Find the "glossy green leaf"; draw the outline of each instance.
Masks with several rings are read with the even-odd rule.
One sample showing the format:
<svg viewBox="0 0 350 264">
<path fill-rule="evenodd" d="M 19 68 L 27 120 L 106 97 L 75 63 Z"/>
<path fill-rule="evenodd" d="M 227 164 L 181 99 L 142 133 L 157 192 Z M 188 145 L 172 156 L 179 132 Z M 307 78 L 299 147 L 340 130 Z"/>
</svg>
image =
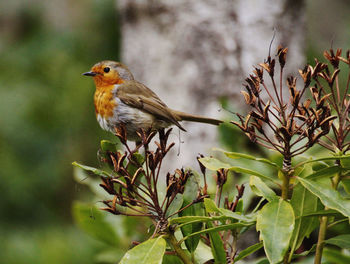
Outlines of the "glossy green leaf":
<svg viewBox="0 0 350 264">
<path fill-rule="evenodd" d="M 73 162 L 72 165 L 78 167 L 82 169 L 93 173 L 99 176 L 104 176 L 109 177 L 110 175 L 106 172 L 102 170 L 92 167 L 84 165 L 81 164 L 77 162 Z"/>
<path fill-rule="evenodd" d="M 223 221 L 228 220 L 239 220 L 235 218 L 228 216 L 222 215 L 220 216 L 186 216 L 173 218 L 170 220 L 170 224 L 179 224 L 180 226 L 184 226 L 184 225 L 196 223 L 201 222 Z M 241 222 L 244 224 L 252 224 L 256 221 L 252 218 L 253 219 L 247 218 L 250 220 L 248 221 Z"/>
<path fill-rule="evenodd" d="M 242 173 L 250 175 L 254 175 L 267 180 L 274 182 L 276 182 L 276 179 L 266 175 L 264 175 L 256 171 L 249 169 L 236 166 L 232 166 L 229 164 L 220 161 L 214 158 L 206 157 L 198 160 L 205 166 L 205 167 L 211 170 L 216 171 L 223 168 L 226 169 L 239 173 Z"/>
<path fill-rule="evenodd" d="M 146 241 L 136 246 L 128 251 L 123 257 L 120 262 L 120 264 L 158 264 L 162 263 L 163 256 L 165 252 L 166 247 L 166 243 L 165 239 L 161 236 L 151 239 Z"/>
<path fill-rule="evenodd" d="M 350 248 L 350 234 L 345 234 L 343 235 L 339 235 L 335 237 L 325 240 L 325 243 L 337 246 L 341 248 L 348 249 Z"/>
<path fill-rule="evenodd" d="M 237 204 L 235 211 L 236 212 L 242 214 L 243 214 L 244 206 L 244 204 L 243 199 L 240 199 Z"/>
<path fill-rule="evenodd" d="M 265 258 L 260 260 L 255 264 L 270 264 L 269 260 Z"/>
<path fill-rule="evenodd" d="M 196 263 L 205 263 L 209 260 L 213 259 L 214 258 L 212 252 L 211 248 L 207 245 L 204 242 L 200 241 L 195 252 L 194 253 Z"/>
<path fill-rule="evenodd" d="M 324 177 L 331 177 L 335 174 L 341 171 L 343 169 L 339 166 L 329 166 L 331 167 L 326 167 L 314 172 L 311 174 L 306 176 L 305 178 L 312 179 L 316 179 Z"/>
<path fill-rule="evenodd" d="M 243 159 L 253 160 L 258 162 L 272 166 L 278 169 L 281 169 L 277 164 L 267 159 L 263 158 L 257 158 L 254 156 L 242 153 L 234 152 L 229 152 L 221 149 L 215 148 L 214 150 L 223 152 L 227 157 L 234 159 L 242 158 Z"/>
<path fill-rule="evenodd" d="M 327 261 L 323 263 L 328 263 L 345 264 L 349 264 L 350 262 L 350 256 L 346 255 L 340 251 L 336 249 L 330 248 L 325 248 L 323 251 L 323 259 Z"/>
<path fill-rule="evenodd" d="M 231 165 L 223 162 L 215 158 L 207 157 L 203 157 L 205 158 L 200 158 L 199 160 L 207 169 L 211 170 L 216 171 L 223 168 L 227 169 L 232 167 Z"/>
<path fill-rule="evenodd" d="M 215 263 L 216 264 L 223 264 L 227 263 L 226 258 L 226 252 L 224 248 L 223 243 L 220 236 L 218 232 L 210 232 L 209 234 L 211 247 L 212 253 L 214 257 Z M 208 229 L 214 228 L 213 227 L 213 225 L 211 223 L 207 223 L 207 225 Z"/>
<path fill-rule="evenodd" d="M 317 196 L 326 207 L 336 210 L 343 214 L 345 216 L 350 217 L 350 201 L 342 197 L 339 193 L 339 192 L 333 189 L 328 185 L 314 181 L 297 177 L 297 178 L 305 188 L 306 188 L 312 193 Z"/>
<path fill-rule="evenodd" d="M 205 198 L 204 201 L 205 208 L 207 213 L 217 213 L 233 220 L 238 220 L 242 221 L 247 222 L 255 221 L 255 219 L 239 214 L 223 208 L 218 208 L 213 200 L 209 199 L 210 198 Z"/>
<path fill-rule="evenodd" d="M 350 179 L 342 179 L 341 182 L 344 188 L 344 190 L 348 193 L 346 194 L 350 194 Z"/>
<path fill-rule="evenodd" d="M 216 205 L 214 201 L 213 200 L 209 198 L 205 198 L 204 200 L 204 204 L 206 212 L 209 213 L 217 213 L 221 214 L 220 210 L 219 209 Z"/>
<path fill-rule="evenodd" d="M 253 192 L 258 196 L 259 196 L 263 197 L 269 201 L 271 201 L 275 199 L 278 199 L 278 197 L 273 190 L 264 183 L 260 178 L 255 176 L 251 176 L 250 179 L 249 184 Z"/>
<path fill-rule="evenodd" d="M 228 218 L 224 216 L 210 216 L 212 217 L 206 216 L 181 216 L 183 217 L 178 217 L 170 219 L 169 223 L 172 224 L 191 224 L 195 222 L 205 222 L 222 220 L 226 220 Z"/>
<path fill-rule="evenodd" d="M 266 175 L 264 175 L 256 171 L 250 169 L 239 167 L 231 167 L 230 170 L 235 172 L 237 173 L 241 173 L 251 175 L 253 175 L 265 180 L 268 180 L 274 183 L 277 183 L 277 179 L 274 178 Z"/>
<path fill-rule="evenodd" d="M 183 195 L 180 193 L 179 192 L 173 200 L 168 209 L 166 213 L 166 216 L 169 217 L 169 216 L 174 214 L 175 213 L 179 210 L 181 209 L 183 202 Z"/>
<path fill-rule="evenodd" d="M 350 155 L 344 155 L 342 156 L 330 156 L 314 159 L 310 159 L 306 161 L 302 162 L 298 164 L 297 163 L 297 167 L 302 166 L 309 163 L 313 163 L 323 161 L 330 161 L 341 160 L 346 160 L 346 162 L 350 160 Z"/>
<path fill-rule="evenodd" d="M 323 216 L 328 216 L 337 215 L 341 215 L 338 211 L 331 209 L 327 210 L 318 210 L 314 212 L 308 213 L 303 214 L 305 215 L 299 216 L 301 217 L 305 217 L 303 218 L 318 216 L 316 217 Z M 299 218 L 300 217 L 295 217 L 297 218 L 295 219 Z"/>
<path fill-rule="evenodd" d="M 206 233 L 213 233 L 221 231 L 230 230 L 245 227 L 249 227 L 253 225 L 252 223 L 233 223 L 231 224 L 225 224 L 216 226 L 209 228 L 204 229 L 200 231 L 193 233 L 190 234 L 182 239 L 181 242 L 186 240 L 194 236 L 195 236 Z M 208 226 L 212 225 L 211 222 L 208 222 L 207 224 Z"/>
<path fill-rule="evenodd" d="M 106 221 L 106 214 L 108 213 L 102 211 L 98 209 L 94 206 L 80 203 L 75 201 L 72 208 L 72 214 L 76 224 L 88 234 L 98 240 L 106 243 L 113 246 L 118 246 L 119 240 L 116 233 L 114 229 L 111 225 L 110 222 Z"/>
<path fill-rule="evenodd" d="M 350 166 L 350 158 L 346 158 L 344 159 L 340 159 L 340 165 L 344 168 L 348 168 L 349 170 Z M 350 156 L 349 154 L 348 157 Z"/>
<path fill-rule="evenodd" d="M 234 260 L 236 262 L 246 257 L 255 252 L 261 248 L 263 247 L 263 243 L 261 242 L 258 243 L 253 245 L 241 251 L 238 255 Z"/>
<path fill-rule="evenodd" d="M 107 152 L 105 151 L 116 152 L 117 150 L 117 144 L 112 142 L 108 140 L 101 140 L 100 144 L 101 150 Z"/>
<path fill-rule="evenodd" d="M 86 170 L 80 169 L 82 168 L 75 166 L 77 167 L 73 167 L 73 175 L 74 179 L 77 183 L 85 185 L 89 187 L 92 192 L 100 198 L 104 200 L 106 200 L 111 199 L 111 195 L 109 194 L 101 187 L 98 185 L 101 183 L 101 179 L 98 177 L 92 177 L 88 174 Z"/>
<path fill-rule="evenodd" d="M 179 257 L 175 255 L 164 254 L 162 262 L 164 264 L 183 264 L 183 263 Z"/>
<path fill-rule="evenodd" d="M 293 194 L 291 200 L 291 204 L 294 210 L 294 214 L 296 219 L 295 222 L 295 226 L 291 240 L 291 251 L 294 252 L 301 244 L 305 237 L 308 237 L 313 230 L 319 225 L 318 217 L 315 216 L 311 217 L 301 217 L 303 216 L 317 212 L 318 206 L 318 198 L 310 192 L 303 186 L 301 184 L 297 184 L 293 190 Z"/>
<path fill-rule="evenodd" d="M 292 206 L 287 202 L 281 199 L 267 203 L 261 210 L 260 210 L 257 217 L 257 221 L 256 228 L 260 233 L 260 237 L 263 241 L 264 247 L 265 252 L 267 257 L 271 263 L 279 263 L 283 258 L 289 247 L 289 243 L 291 238 L 294 227 L 295 219 L 294 212 Z"/>
<path fill-rule="evenodd" d="M 231 211 L 227 209 L 221 208 L 219 208 L 221 214 L 232 220 L 238 220 L 244 222 L 251 223 L 249 222 L 254 222 L 256 221 L 256 217 L 253 215 L 254 216 L 249 215 L 249 216 L 244 215 L 234 212 Z"/>
</svg>

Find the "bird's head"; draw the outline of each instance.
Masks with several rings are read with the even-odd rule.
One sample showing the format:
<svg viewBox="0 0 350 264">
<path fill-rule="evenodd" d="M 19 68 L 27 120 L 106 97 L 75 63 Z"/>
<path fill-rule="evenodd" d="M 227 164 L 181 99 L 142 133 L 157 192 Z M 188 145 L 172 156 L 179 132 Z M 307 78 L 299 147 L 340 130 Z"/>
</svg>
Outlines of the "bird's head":
<svg viewBox="0 0 350 264">
<path fill-rule="evenodd" d="M 118 62 L 110 61 L 104 61 L 97 63 L 93 66 L 89 72 L 83 73 L 83 75 L 88 76 L 92 76 L 95 82 L 96 86 L 103 86 L 123 83 L 124 81 L 129 80 L 134 80 L 134 78 L 132 74 L 126 66 Z"/>
</svg>

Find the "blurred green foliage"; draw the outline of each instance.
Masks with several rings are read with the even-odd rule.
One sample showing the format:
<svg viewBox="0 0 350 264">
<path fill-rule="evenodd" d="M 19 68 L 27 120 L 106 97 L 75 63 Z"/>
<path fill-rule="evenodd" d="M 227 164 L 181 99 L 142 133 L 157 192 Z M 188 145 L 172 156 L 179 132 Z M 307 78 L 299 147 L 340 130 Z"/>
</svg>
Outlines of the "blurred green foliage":
<svg viewBox="0 0 350 264">
<path fill-rule="evenodd" d="M 0 52 L 0 139 L 0 213 L 0 231 L 1 263 L 92 263 L 96 244 L 89 239 L 71 223 L 71 205 L 73 198 L 84 194 L 84 189 L 76 185 L 72 178 L 72 160 L 83 160 L 95 165 L 99 138 L 108 136 L 99 129 L 95 119 L 92 98 L 94 90 L 93 82 L 80 74 L 89 70 L 95 62 L 105 59 L 118 59 L 119 55 L 120 37 L 114 0 L 98 1 L 75 1 L 67 13 L 60 8 L 60 1 L 50 1 L 51 7 L 44 1 L 37 1 L 36 5 L 24 1 L 0 2 Z M 67 21 L 54 21 L 67 15 Z"/>
<path fill-rule="evenodd" d="M 35 223 L 39 220 L 44 221 L 68 216 L 71 198 L 76 191 L 72 182 L 71 163 L 72 159 L 95 161 L 100 131 L 95 120 L 92 98 L 94 90 L 92 80 L 83 77 L 80 73 L 87 71 L 96 61 L 107 58 L 118 59 L 119 37 L 116 21 L 116 11 L 112 0 L 101 4 L 90 0 L 84 8 L 84 12 L 88 12 L 84 21 L 84 26 L 62 31 L 56 30 L 45 22 L 43 9 L 26 5 L 21 8 L 16 19 L 18 34 L 14 34 L 2 49 L 0 60 L 0 104 L 1 118 L 0 137 L 1 159 L 0 157 L 1 175 L 0 189 L 3 197 L 0 202 L 0 209 L 3 213 L 1 221 L 23 221 Z"/>
</svg>

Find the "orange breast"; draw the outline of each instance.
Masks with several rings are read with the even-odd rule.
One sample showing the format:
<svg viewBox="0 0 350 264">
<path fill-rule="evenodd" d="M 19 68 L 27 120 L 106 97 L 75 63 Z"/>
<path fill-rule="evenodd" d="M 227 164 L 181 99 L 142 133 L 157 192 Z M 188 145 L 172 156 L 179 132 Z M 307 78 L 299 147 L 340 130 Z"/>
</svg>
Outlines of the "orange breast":
<svg viewBox="0 0 350 264">
<path fill-rule="evenodd" d="M 99 115 L 98 114 L 102 117 L 107 118 L 113 116 L 113 111 L 114 109 L 117 105 L 114 99 L 114 97 L 112 91 L 114 88 L 113 84 L 109 86 L 99 87 L 95 90 L 94 101 L 96 115 Z"/>
</svg>

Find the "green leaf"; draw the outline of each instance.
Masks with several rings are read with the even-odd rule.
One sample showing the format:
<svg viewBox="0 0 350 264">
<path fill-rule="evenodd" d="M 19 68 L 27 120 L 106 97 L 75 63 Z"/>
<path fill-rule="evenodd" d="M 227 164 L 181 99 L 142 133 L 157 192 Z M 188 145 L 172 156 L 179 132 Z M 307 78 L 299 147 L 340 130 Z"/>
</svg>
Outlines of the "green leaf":
<svg viewBox="0 0 350 264">
<path fill-rule="evenodd" d="M 242 153 L 234 152 L 229 152 L 221 149 L 215 148 L 214 150 L 223 152 L 227 157 L 234 159 L 242 158 L 245 159 L 252 160 L 269 165 L 274 167 L 278 169 L 282 169 L 277 164 L 267 159 L 263 158 L 257 158 L 254 156 Z"/>
<path fill-rule="evenodd" d="M 161 236 L 151 239 L 146 241 L 136 246 L 127 252 L 121 260 L 119 264 L 158 264 L 162 263 L 163 256 L 165 252 L 166 247 L 166 243 L 165 239 Z"/>
<path fill-rule="evenodd" d="M 260 233 L 260 237 L 263 241 L 265 253 L 271 264 L 272 263 L 279 263 L 283 258 L 289 247 L 289 242 L 291 238 L 294 227 L 295 220 L 294 213 L 292 206 L 287 202 L 281 199 L 267 203 L 258 213 L 256 228 Z"/>
<path fill-rule="evenodd" d="M 235 212 L 242 214 L 243 214 L 244 207 L 243 203 L 244 205 L 243 199 L 239 199 L 239 200 L 236 207 Z"/>
<path fill-rule="evenodd" d="M 183 217 L 178 217 L 170 219 L 169 223 L 172 225 L 175 224 L 191 224 L 194 222 L 205 222 L 222 220 L 226 220 L 228 218 L 224 216 L 210 216 L 212 217 L 206 216 L 181 216 Z"/>
<path fill-rule="evenodd" d="M 350 179 L 342 179 L 341 182 L 343 186 L 345 191 L 346 191 L 347 194 L 350 194 Z"/>
<path fill-rule="evenodd" d="M 226 252 L 224 248 L 223 243 L 220 236 L 218 232 L 210 232 L 209 234 L 212 253 L 216 264 L 223 264 L 227 263 L 226 258 Z M 213 227 L 213 225 L 209 222 L 208 224 L 207 222 L 208 229 L 214 228 Z"/>
<path fill-rule="evenodd" d="M 263 247 L 263 243 L 261 242 L 258 243 L 253 245 L 241 251 L 238 255 L 234 260 L 236 262 L 246 257 L 255 252 L 261 248 Z"/>
<path fill-rule="evenodd" d="M 219 208 L 220 213 L 224 216 L 225 216 L 229 219 L 233 220 L 237 220 L 248 223 L 254 222 L 256 221 L 255 216 L 249 216 L 238 214 L 240 213 L 233 212 L 227 209 L 221 208 Z"/>
<path fill-rule="evenodd" d="M 183 202 L 183 195 L 180 193 L 179 192 L 173 200 L 168 209 L 166 213 L 166 217 L 170 217 L 169 216 L 174 214 L 175 213 L 179 210 L 181 209 Z"/>
<path fill-rule="evenodd" d="M 291 204 L 294 210 L 294 214 L 296 219 L 295 222 L 295 226 L 291 240 L 291 251 L 294 252 L 301 244 L 305 237 L 308 237 L 310 234 L 319 224 L 318 217 L 301 217 L 310 214 L 317 212 L 318 206 L 318 198 L 310 192 L 300 184 L 298 184 L 294 187 L 293 194 L 291 200 Z"/>
<path fill-rule="evenodd" d="M 185 188 L 183 195 L 184 201 L 182 207 L 184 207 L 188 205 L 196 199 L 199 191 L 199 186 L 193 174 L 189 178 L 186 183 Z M 201 203 L 197 203 L 188 207 L 179 213 L 179 216 L 204 216 L 204 211 Z M 202 228 L 202 222 L 196 222 L 191 224 L 182 226 L 181 231 L 184 237 L 185 237 L 192 233 L 200 231 Z M 199 234 L 198 236 L 194 236 L 186 240 L 185 241 L 186 248 L 191 252 L 195 251 L 198 245 L 200 238 Z"/>
<path fill-rule="evenodd" d="M 262 179 L 268 180 L 276 184 L 277 183 L 277 179 L 275 179 L 269 176 L 265 175 L 262 174 L 256 171 L 250 169 L 239 167 L 232 167 L 228 169 L 230 170 L 239 173 L 244 173 L 249 175 L 253 175 L 258 177 Z"/>
<path fill-rule="evenodd" d="M 255 264 L 270 264 L 269 260 L 265 258 L 260 260 Z"/>
<path fill-rule="evenodd" d="M 221 213 L 219 209 L 216 205 L 214 201 L 209 198 L 205 198 L 204 200 L 204 204 L 206 212 L 209 213 L 217 213 L 221 214 Z"/>
<path fill-rule="evenodd" d="M 107 152 L 105 151 L 116 152 L 117 150 L 117 144 L 112 142 L 108 140 L 101 140 L 100 144 L 101 150 Z"/>
<path fill-rule="evenodd" d="M 235 229 L 245 227 L 249 227 L 253 225 L 252 223 L 234 223 L 230 224 L 226 224 L 220 225 L 213 227 L 204 229 L 194 233 L 192 233 L 182 239 L 181 242 L 186 240 L 194 236 L 200 235 L 200 234 L 217 232 L 222 231 Z M 211 222 L 208 222 L 207 225 L 212 225 Z"/>
<path fill-rule="evenodd" d="M 317 162 L 323 161 L 327 161 L 344 160 L 349 161 L 350 157 L 350 155 L 344 155 L 342 156 L 328 156 L 316 159 L 312 159 L 305 161 L 302 162 L 296 165 L 295 167 L 303 166 L 305 164 Z"/>
<path fill-rule="evenodd" d="M 87 185 L 93 193 L 103 200 L 106 200 L 111 199 L 111 195 L 109 194 L 101 187 L 98 185 L 101 183 L 101 179 L 98 177 L 92 177 L 84 170 L 79 167 L 73 167 L 73 175 L 74 179 L 77 183 Z"/>
<path fill-rule="evenodd" d="M 209 260 L 213 259 L 214 258 L 212 252 L 211 248 L 207 245 L 201 241 L 200 241 L 195 252 L 194 253 L 195 259 L 195 263 L 205 263 Z"/>
<path fill-rule="evenodd" d="M 340 166 L 332 166 L 324 168 L 323 168 L 310 174 L 303 178 L 314 179 L 316 179 L 324 177 L 330 177 L 335 176 L 333 175 L 339 172 L 343 170 L 342 169 Z"/>
<path fill-rule="evenodd" d="M 214 201 L 209 198 L 205 198 L 204 201 L 204 205 L 207 213 L 217 213 L 220 215 L 226 216 L 228 219 L 244 221 L 245 222 L 250 222 L 255 221 L 254 219 L 237 213 L 231 211 L 223 208 L 218 208 L 215 203 Z"/>
<path fill-rule="evenodd" d="M 325 248 L 323 252 L 323 260 L 324 258 L 327 262 L 324 263 L 328 263 L 345 264 L 349 264 L 350 262 L 350 257 L 344 254 L 340 251 L 336 249 L 326 248 Z"/>
<path fill-rule="evenodd" d="M 84 170 L 89 171 L 99 176 L 101 176 L 110 177 L 109 173 L 106 172 L 102 170 L 92 167 L 84 165 L 81 164 L 77 162 L 73 162 L 72 165 L 80 168 Z"/>
<path fill-rule="evenodd" d="M 341 248 L 348 249 L 350 248 L 350 234 L 343 234 L 345 235 L 341 235 L 328 239 L 329 240 L 325 240 L 325 243 L 337 246 Z"/>
<path fill-rule="evenodd" d="M 306 213 L 303 215 L 295 218 L 297 219 L 301 217 L 305 217 L 304 218 L 308 217 L 321 216 L 325 216 L 340 215 L 340 213 L 338 211 L 331 209 L 327 210 L 318 210 L 314 212 L 310 213 Z"/>
<path fill-rule="evenodd" d="M 181 225 L 180 227 L 185 225 L 190 224 L 201 222 L 223 221 L 228 220 L 238 220 L 238 219 L 231 217 L 223 215 L 219 216 L 186 216 L 173 218 L 169 221 L 171 225 L 175 224 L 179 224 Z M 244 224 L 250 225 L 248 224 L 254 224 L 255 220 L 249 218 L 249 221 L 245 221 L 241 223 Z"/>
<path fill-rule="evenodd" d="M 203 157 L 205 158 L 200 158 L 199 160 L 207 169 L 211 170 L 216 171 L 223 168 L 227 169 L 232 167 L 231 165 L 226 163 L 222 162 L 219 160 L 215 158 L 207 157 Z"/>
<path fill-rule="evenodd" d="M 179 257 L 175 255 L 164 254 L 162 263 L 165 264 L 183 264 L 183 263 Z"/>
<path fill-rule="evenodd" d="M 224 163 L 214 158 L 205 157 L 198 160 L 207 168 L 211 170 L 216 171 L 223 168 L 228 169 L 237 173 L 242 173 L 250 175 L 254 175 L 259 177 L 273 182 L 276 183 L 276 179 L 273 178 L 269 176 L 264 175 L 256 171 L 249 169 L 236 166 L 231 166 L 230 164 Z"/>
<path fill-rule="evenodd" d="M 350 155 L 347 155 L 348 158 L 342 159 L 340 161 L 340 165 L 344 168 L 350 168 Z"/>
<path fill-rule="evenodd" d="M 317 182 L 297 177 L 297 178 L 305 188 L 306 188 L 320 199 L 323 204 L 327 207 L 338 211 L 347 217 L 350 217 L 350 201 L 342 197 L 339 193 L 339 192 L 322 183 Z"/>
<path fill-rule="evenodd" d="M 269 187 L 259 178 L 255 176 L 251 176 L 250 179 L 249 184 L 252 190 L 257 196 L 261 196 L 265 198 L 269 201 L 271 201 L 275 199 L 278 199 L 278 197 L 273 190 Z"/>
<path fill-rule="evenodd" d="M 77 225 L 83 230 L 91 236 L 98 240 L 106 243 L 113 246 L 119 246 L 119 240 L 116 233 L 114 229 L 111 225 L 106 219 L 106 213 L 99 210 L 94 206 L 90 205 L 83 204 L 78 202 L 73 203 L 72 211 L 73 217 Z"/>
</svg>

